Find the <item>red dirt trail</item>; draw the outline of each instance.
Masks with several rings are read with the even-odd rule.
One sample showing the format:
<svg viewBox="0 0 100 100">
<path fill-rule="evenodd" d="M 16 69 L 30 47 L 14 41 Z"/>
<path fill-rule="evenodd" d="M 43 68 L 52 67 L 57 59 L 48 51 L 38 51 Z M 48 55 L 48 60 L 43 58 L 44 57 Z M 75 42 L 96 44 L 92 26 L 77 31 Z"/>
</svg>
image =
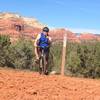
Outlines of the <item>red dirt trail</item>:
<svg viewBox="0 0 100 100">
<path fill-rule="evenodd" d="M 57 75 L 47 75 L 49 76 L 39 75 L 38 73 L 27 71 L 21 71 L 17 70 L 7 69 L 0 68 L 0 100 L 100 100 L 100 80 L 87 79 L 83 78 L 79 78 L 69 77 Z"/>
</svg>

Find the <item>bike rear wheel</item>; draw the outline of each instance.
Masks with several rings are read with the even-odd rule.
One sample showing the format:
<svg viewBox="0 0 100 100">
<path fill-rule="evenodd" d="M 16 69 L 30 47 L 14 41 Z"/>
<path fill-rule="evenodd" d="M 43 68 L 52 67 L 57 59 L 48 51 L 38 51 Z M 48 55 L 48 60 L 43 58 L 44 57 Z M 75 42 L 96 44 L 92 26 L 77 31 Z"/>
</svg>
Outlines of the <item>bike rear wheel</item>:
<svg viewBox="0 0 100 100">
<path fill-rule="evenodd" d="M 39 73 L 42 74 L 47 75 L 47 66 L 46 62 L 47 64 L 46 59 L 46 55 L 44 53 L 44 55 L 40 57 L 39 69 Z"/>
</svg>

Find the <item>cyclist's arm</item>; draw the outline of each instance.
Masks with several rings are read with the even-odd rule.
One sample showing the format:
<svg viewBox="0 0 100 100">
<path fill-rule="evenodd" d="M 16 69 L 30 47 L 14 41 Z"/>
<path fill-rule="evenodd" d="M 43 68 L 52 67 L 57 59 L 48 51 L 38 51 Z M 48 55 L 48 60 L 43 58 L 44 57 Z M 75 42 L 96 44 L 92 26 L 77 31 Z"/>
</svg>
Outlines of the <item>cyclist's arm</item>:
<svg viewBox="0 0 100 100">
<path fill-rule="evenodd" d="M 50 36 L 48 37 L 49 41 L 53 42 L 52 41 L 52 38 Z"/>
<path fill-rule="evenodd" d="M 52 38 L 49 36 L 48 35 L 49 44 L 50 46 L 52 42 Z"/>
<path fill-rule="evenodd" d="M 41 36 L 42 35 L 38 34 L 35 40 L 34 45 L 35 46 L 37 46 L 37 43 Z"/>
</svg>

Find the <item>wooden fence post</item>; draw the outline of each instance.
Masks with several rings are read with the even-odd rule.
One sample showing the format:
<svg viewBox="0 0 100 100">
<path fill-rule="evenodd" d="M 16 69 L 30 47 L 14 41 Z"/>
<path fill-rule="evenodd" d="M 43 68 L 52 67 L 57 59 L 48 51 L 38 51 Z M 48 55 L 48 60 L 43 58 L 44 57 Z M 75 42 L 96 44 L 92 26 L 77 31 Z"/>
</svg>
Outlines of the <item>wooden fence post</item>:
<svg viewBox="0 0 100 100">
<path fill-rule="evenodd" d="M 61 71 L 61 75 L 64 75 L 64 71 L 65 63 L 66 52 L 66 48 L 67 38 L 67 33 L 64 34 L 63 43 L 62 56 Z"/>
</svg>

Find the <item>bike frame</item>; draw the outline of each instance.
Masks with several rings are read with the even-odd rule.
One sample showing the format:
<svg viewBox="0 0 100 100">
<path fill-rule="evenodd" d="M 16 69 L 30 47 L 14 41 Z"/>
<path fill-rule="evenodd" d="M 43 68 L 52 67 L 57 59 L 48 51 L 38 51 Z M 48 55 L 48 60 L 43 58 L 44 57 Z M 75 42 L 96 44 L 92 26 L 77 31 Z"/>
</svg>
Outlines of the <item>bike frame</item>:
<svg viewBox="0 0 100 100">
<path fill-rule="evenodd" d="M 41 50 L 40 58 L 39 63 L 39 70 L 40 74 L 42 74 L 46 75 L 47 74 L 46 70 L 47 72 L 47 66 L 46 55 L 47 57 L 46 53 L 47 47 L 45 48 L 40 48 Z"/>
</svg>

